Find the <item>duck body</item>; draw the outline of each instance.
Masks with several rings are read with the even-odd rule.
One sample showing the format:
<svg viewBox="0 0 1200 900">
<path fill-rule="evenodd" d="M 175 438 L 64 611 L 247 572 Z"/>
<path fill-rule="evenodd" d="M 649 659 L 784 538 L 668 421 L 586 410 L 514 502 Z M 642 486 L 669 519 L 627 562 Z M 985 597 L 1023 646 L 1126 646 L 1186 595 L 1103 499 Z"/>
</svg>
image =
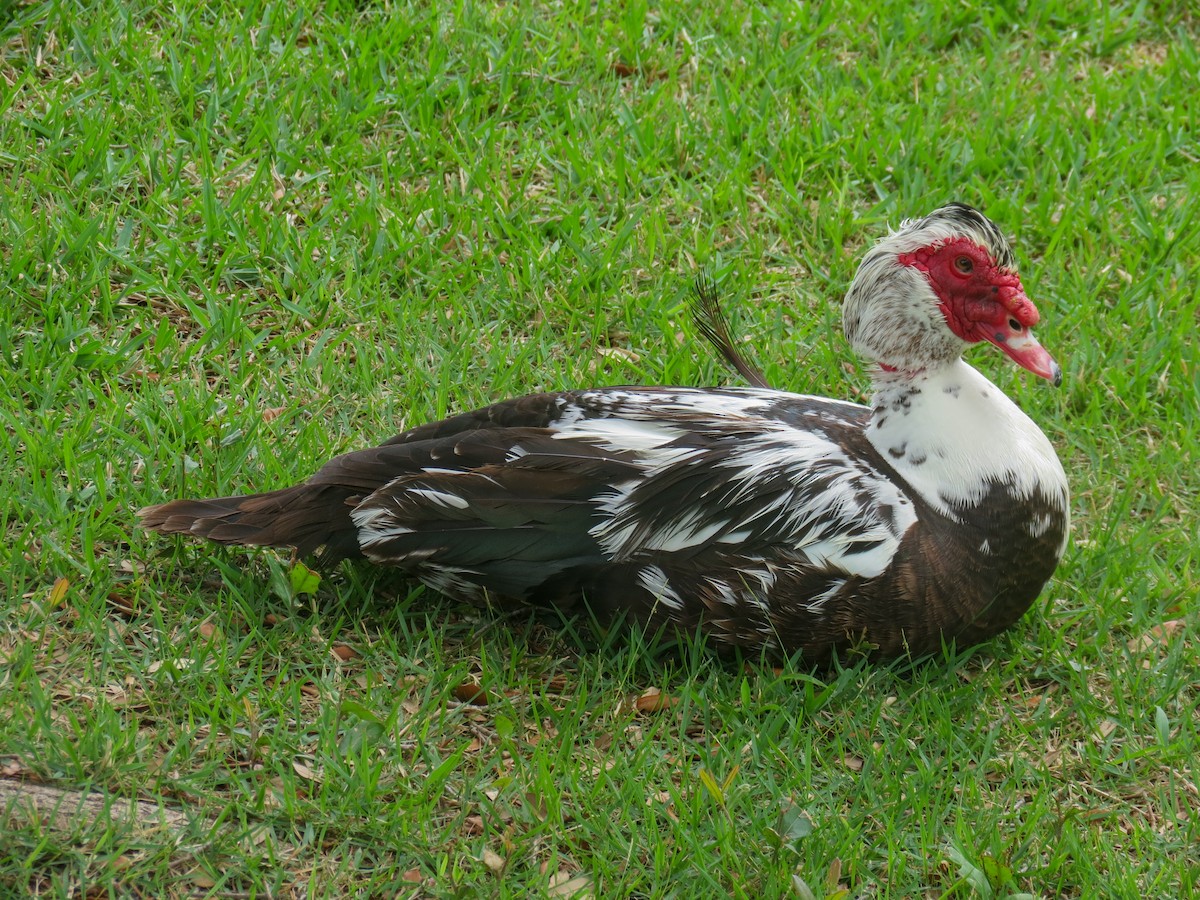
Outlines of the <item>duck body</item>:
<svg viewBox="0 0 1200 900">
<path fill-rule="evenodd" d="M 358 557 L 401 568 L 440 592 L 478 602 L 493 599 L 571 610 L 583 603 L 600 622 L 625 619 L 655 628 L 704 632 L 714 645 L 822 661 L 857 650 L 879 658 L 934 652 L 947 642 L 975 643 L 1006 629 L 1027 610 L 1055 569 L 1065 545 L 1069 522 L 1066 476 L 1046 436 L 1000 390 L 959 357 L 969 338 L 956 337 L 944 359 L 926 349 L 915 361 L 900 353 L 875 372 L 871 407 L 762 388 L 622 387 L 530 395 L 408 430 L 378 447 L 337 456 L 302 485 L 250 496 L 172 502 L 142 511 L 143 526 L 163 532 L 192 534 L 223 543 L 288 547 L 333 558 Z M 1058 369 L 1009 308 L 987 338 L 1036 373 L 1056 378 Z M 868 314 L 846 328 L 858 340 L 878 326 Z M 846 316 L 862 314 L 851 287 Z M 911 277 L 903 261 L 886 274 Z"/>
</svg>

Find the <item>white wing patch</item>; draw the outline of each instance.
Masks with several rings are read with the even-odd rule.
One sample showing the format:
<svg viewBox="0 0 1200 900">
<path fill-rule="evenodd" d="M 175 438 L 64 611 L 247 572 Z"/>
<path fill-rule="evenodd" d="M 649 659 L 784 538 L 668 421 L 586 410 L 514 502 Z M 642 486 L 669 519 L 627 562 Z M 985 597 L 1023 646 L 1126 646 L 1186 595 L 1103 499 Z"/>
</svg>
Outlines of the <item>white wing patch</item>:
<svg viewBox="0 0 1200 900">
<path fill-rule="evenodd" d="M 385 543 L 398 536 L 414 533 L 414 529 L 400 524 L 391 510 L 379 506 L 366 508 L 359 507 L 349 513 L 359 532 L 359 545 L 365 551 Z"/>
<path fill-rule="evenodd" d="M 468 509 L 469 503 L 465 498 L 451 493 L 430 488 L 412 487 L 407 489 L 407 493 L 421 498 L 437 506 L 447 508 Z"/>
<path fill-rule="evenodd" d="M 612 417 L 593 419 L 584 419 L 568 423 L 564 426 L 561 421 L 550 425 L 554 439 L 593 441 L 613 451 L 630 451 L 649 450 L 661 447 L 685 435 L 685 430 L 659 422 Z"/>
<path fill-rule="evenodd" d="M 675 610 L 682 610 L 684 606 L 684 601 L 670 584 L 667 576 L 663 569 L 657 566 L 650 565 L 642 569 L 638 574 L 638 582 L 644 588 L 659 602 Z"/>
<path fill-rule="evenodd" d="M 595 499 L 600 519 L 589 531 L 610 559 L 633 559 L 644 553 L 688 551 L 710 545 L 732 546 L 762 536 L 786 546 L 813 565 L 870 579 L 886 570 L 904 534 L 917 518 L 911 502 L 894 482 L 853 457 L 822 432 L 826 422 L 836 422 L 836 414 L 808 417 L 813 429 L 795 427 L 763 412 L 789 395 L 748 389 L 734 393 L 680 391 L 660 395 L 603 393 L 592 408 L 602 410 L 600 419 L 566 415 L 550 426 L 555 439 L 594 441 L 611 451 L 629 455 L 642 471 L 639 476 L 614 485 Z M 693 462 L 714 468 L 713 485 L 675 510 L 661 508 L 664 501 L 649 488 L 657 476 L 667 478 Z M 722 442 L 719 454 L 686 440 L 696 432 Z M 765 494 L 762 485 L 785 478 L 782 488 Z M 671 424 L 672 413 L 687 422 L 684 428 Z M 862 408 L 845 403 L 848 413 Z"/>
</svg>

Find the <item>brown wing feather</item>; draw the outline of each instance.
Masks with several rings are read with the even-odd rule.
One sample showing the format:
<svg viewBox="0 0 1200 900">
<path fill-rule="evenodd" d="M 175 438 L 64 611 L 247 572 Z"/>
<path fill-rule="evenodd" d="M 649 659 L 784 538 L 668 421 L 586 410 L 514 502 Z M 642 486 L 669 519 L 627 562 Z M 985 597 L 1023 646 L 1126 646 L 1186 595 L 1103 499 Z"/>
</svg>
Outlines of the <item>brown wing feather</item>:
<svg viewBox="0 0 1200 900">
<path fill-rule="evenodd" d="M 227 544 L 294 548 L 302 556 L 322 550 L 322 561 L 361 557 L 356 527 L 349 516 L 353 506 L 394 479 L 461 457 L 465 446 L 477 466 L 504 460 L 513 440 L 520 440 L 523 428 L 541 429 L 560 414 L 562 395 L 545 393 L 515 399 L 405 431 L 378 447 L 344 454 L 328 462 L 305 483 L 273 492 L 206 499 L 181 499 L 139 510 L 142 527 L 168 534 L 188 534 Z M 512 429 L 500 436 L 497 428 Z"/>
</svg>

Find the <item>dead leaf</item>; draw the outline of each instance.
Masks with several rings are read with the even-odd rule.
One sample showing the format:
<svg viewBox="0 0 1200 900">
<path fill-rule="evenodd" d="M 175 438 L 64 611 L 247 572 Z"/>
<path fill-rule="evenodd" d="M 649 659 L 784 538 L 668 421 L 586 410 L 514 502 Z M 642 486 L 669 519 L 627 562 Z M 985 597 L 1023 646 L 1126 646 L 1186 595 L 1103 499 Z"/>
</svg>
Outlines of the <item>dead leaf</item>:
<svg viewBox="0 0 1200 900">
<path fill-rule="evenodd" d="M 602 356 L 608 358 L 613 358 L 632 363 L 636 363 L 640 361 L 640 357 L 635 351 L 620 347 L 599 347 L 596 352 Z"/>
<path fill-rule="evenodd" d="M 269 423 L 288 410 L 286 406 L 279 407 L 267 408 L 261 411 L 260 415 L 263 423 Z M 283 192 L 278 192 L 281 196 Z"/>
<path fill-rule="evenodd" d="M 481 859 L 485 866 L 494 874 L 498 876 L 503 873 L 506 863 L 506 859 L 488 848 L 484 848 Z"/>
<path fill-rule="evenodd" d="M 610 71 L 619 78 L 628 78 L 641 76 L 648 81 L 655 81 L 665 79 L 668 75 L 664 70 L 647 68 L 643 66 L 633 65 L 616 59 L 610 66 Z"/>
<path fill-rule="evenodd" d="M 825 877 L 825 893 L 827 900 L 832 897 L 837 896 L 846 896 L 849 892 L 848 886 L 840 884 L 843 867 L 842 860 L 836 857 L 832 860 Z"/>
<path fill-rule="evenodd" d="M 463 826 L 463 834 L 470 836 L 481 836 L 484 832 L 484 826 L 482 816 L 475 814 L 467 816 Z"/>
<path fill-rule="evenodd" d="M 315 781 L 319 780 L 319 776 L 317 772 L 304 763 L 294 759 L 293 764 L 293 768 L 297 775 L 309 781 Z"/>
<path fill-rule="evenodd" d="M 452 694 L 458 701 L 478 706 L 486 706 L 489 702 L 488 694 L 477 680 L 469 678 L 452 688 Z"/>
<path fill-rule="evenodd" d="M 49 609 L 53 609 L 60 605 L 65 597 L 70 586 L 70 582 L 67 578 L 60 576 L 55 581 L 49 592 L 47 599 L 47 605 Z"/>
<path fill-rule="evenodd" d="M 136 617 L 137 613 L 135 604 L 132 598 L 126 596 L 116 591 L 108 592 L 106 599 L 109 605 L 118 614 L 125 618 L 132 618 Z"/>
<path fill-rule="evenodd" d="M 221 632 L 218 626 L 211 622 L 206 621 L 200 624 L 197 629 L 198 632 L 205 641 L 211 642 L 220 641 L 221 637 Z"/>
<path fill-rule="evenodd" d="M 1185 630 L 1186 622 L 1182 619 L 1172 619 L 1152 627 L 1144 634 L 1127 642 L 1128 649 L 1133 652 L 1144 652 L 1155 647 L 1165 646 L 1173 636 Z"/>
<path fill-rule="evenodd" d="M 856 755 L 844 755 L 842 761 L 845 766 L 855 772 L 861 772 L 864 766 L 864 760 Z"/>
<path fill-rule="evenodd" d="M 573 876 L 564 869 L 551 876 L 546 896 L 560 898 L 574 898 L 576 900 L 593 897 L 591 879 L 587 874 L 578 874 Z"/>
<path fill-rule="evenodd" d="M 350 646 L 341 643 L 332 645 L 332 653 L 344 662 L 359 658 L 360 654 Z"/>
<path fill-rule="evenodd" d="M 661 712 L 669 709 L 680 702 L 679 699 L 662 692 L 658 687 L 649 687 L 634 702 L 634 708 L 640 713 L 644 714 Z"/>
<path fill-rule="evenodd" d="M 201 870 L 196 870 L 191 874 L 190 881 L 195 887 L 203 890 L 207 890 L 216 886 L 216 880 L 209 875 Z"/>
</svg>

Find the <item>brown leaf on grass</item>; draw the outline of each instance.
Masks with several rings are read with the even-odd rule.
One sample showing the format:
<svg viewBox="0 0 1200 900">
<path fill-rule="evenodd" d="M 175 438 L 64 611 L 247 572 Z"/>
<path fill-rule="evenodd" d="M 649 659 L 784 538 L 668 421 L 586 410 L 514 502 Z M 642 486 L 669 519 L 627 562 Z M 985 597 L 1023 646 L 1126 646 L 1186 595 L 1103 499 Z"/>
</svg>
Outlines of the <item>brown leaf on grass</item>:
<svg viewBox="0 0 1200 900">
<path fill-rule="evenodd" d="M 192 885 L 197 888 L 203 890 L 208 890 L 216 887 L 216 880 L 207 873 L 199 869 L 195 869 L 191 874 L 189 879 Z"/>
<path fill-rule="evenodd" d="M 557 898 L 573 898 L 577 900 L 593 897 L 591 878 L 585 874 L 579 874 L 573 875 L 565 870 L 561 870 L 550 877 L 546 896 Z"/>
<path fill-rule="evenodd" d="M 344 662 L 360 658 L 360 654 L 351 647 L 345 644 L 338 643 L 333 645 L 331 649 L 332 653 L 339 659 Z"/>
<path fill-rule="evenodd" d="M 1053 745 L 1048 743 L 1045 751 L 1042 757 L 1042 766 L 1049 771 L 1059 767 L 1062 759 L 1062 749 Z"/>
<path fill-rule="evenodd" d="M 615 75 L 621 78 L 628 78 L 641 76 L 650 81 L 662 80 L 668 76 L 664 70 L 651 69 L 638 65 L 633 65 L 616 59 L 610 66 L 610 71 Z"/>
<path fill-rule="evenodd" d="M 220 642 L 222 634 L 218 626 L 211 622 L 207 621 L 202 623 L 196 628 L 199 635 L 207 642 Z"/>
<path fill-rule="evenodd" d="M 849 769 L 855 772 L 861 772 L 864 766 L 864 760 L 857 756 L 848 754 L 843 756 L 842 763 Z"/>
<path fill-rule="evenodd" d="M 484 823 L 481 815 L 475 814 L 467 816 L 464 822 L 462 830 L 465 835 L 470 836 L 481 836 L 484 832 Z"/>
<path fill-rule="evenodd" d="M 420 868 L 414 867 L 403 873 L 400 880 L 410 884 L 422 884 L 425 880 L 423 872 Z"/>
<path fill-rule="evenodd" d="M 1025 697 L 1023 702 L 1026 707 L 1031 709 L 1035 709 L 1041 706 L 1044 702 L 1048 702 L 1054 691 L 1055 686 L 1051 685 L 1045 692 L 1035 693 Z"/>
<path fill-rule="evenodd" d="M 286 406 L 279 406 L 281 407 L 266 408 L 261 411 L 260 416 L 264 423 L 269 423 L 288 410 Z"/>
<path fill-rule="evenodd" d="M 663 692 L 658 687 L 649 687 L 634 702 L 634 707 L 638 713 L 645 714 L 663 712 L 680 703 L 679 699 Z"/>
<path fill-rule="evenodd" d="M 598 347 L 596 350 L 597 354 L 606 358 L 612 358 L 627 362 L 636 363 L 640 361 L 640 356 L 635 352 L 626 348 L 618 347 Z"/>
<path fill-rule="evenodd" d="M 1128 649 L 1133 652 L 1143 652 L 1158 647 L 1165 647 L 1172 637 L 1186 630 L 1186 622 L 1182 619 L 1173 619 L 1154 626 L 1145 633 L 1127 642 Z"/>
<path fill-rule="evenodd" d="M 842 861 L 835 857 L 828 868 L 825 878 L 825 894 L 826 900 L 839 900 L 849 895 L 849 887 L 841 882 L 841 878 L 843 867 Z"/>
<path fill-rule="evenodd" d="M 485 706 L 489 704 L 489 697 L 487 693 L 477 680 L 469 678 L 452 688 L 452 694 L 458 701 L 478 706 Z"/>
<path fill-rule="evenodd" d="M 506 865 L 506 859 L 490 849 L 484 848 L 482 855 L 481 860 L 488 869 L 494 874 L 498 876 L 502 874 Z"/>
<path fill-rule="evenodd" d="M 126 596 L 117 591 L 111 591 L 106 595 L 106 600 L 110 608 L 117 614 L 124 618 L 131 619 L 136 617 L 137 613 L 135 602 L 132 598 Z"/>
</svg>

